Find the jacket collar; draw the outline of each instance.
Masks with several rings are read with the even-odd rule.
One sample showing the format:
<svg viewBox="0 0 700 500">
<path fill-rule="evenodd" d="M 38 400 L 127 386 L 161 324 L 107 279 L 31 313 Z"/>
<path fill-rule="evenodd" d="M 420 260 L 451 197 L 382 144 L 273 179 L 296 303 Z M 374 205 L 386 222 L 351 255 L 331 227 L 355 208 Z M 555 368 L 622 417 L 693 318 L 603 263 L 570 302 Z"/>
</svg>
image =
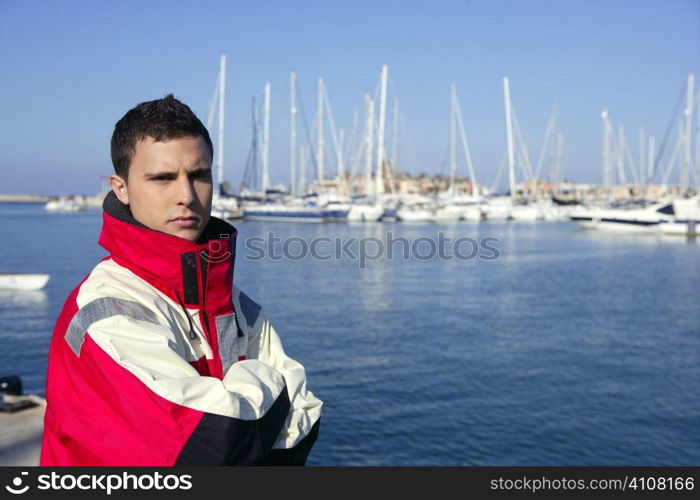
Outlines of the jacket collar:
<svg viewBox="0 0 700 500">
<path fill-rule="evenodd" d="M 194 242 L 149 228 L 134 219 L 128 206 L 119 201 L 114 192 L 110 191 L 103 203 L 103 227 L 98 243 L 108 251 L 119 264 L 125 266 L 150 283 L 167 293 L 172 290 L 187 304 L 195 304 L 199 303 L 197 290 L 206 282 L 207 267 L 213 263 L 230 266 L 230 271 L 226 273 L 232 281 L 237 231 L 233 226 L 218 218 L 211 217 L 199 240 Z"/>
</svg>

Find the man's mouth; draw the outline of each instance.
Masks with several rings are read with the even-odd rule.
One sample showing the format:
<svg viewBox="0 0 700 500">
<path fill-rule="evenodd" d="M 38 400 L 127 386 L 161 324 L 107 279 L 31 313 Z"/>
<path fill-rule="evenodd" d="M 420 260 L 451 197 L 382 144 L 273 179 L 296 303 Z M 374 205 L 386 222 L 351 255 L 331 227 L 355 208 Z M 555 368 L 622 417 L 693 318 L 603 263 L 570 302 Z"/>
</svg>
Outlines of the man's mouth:
<svg viewBox="0 0 700 500">
<path fill-rule="evenodd" d="M 196 217 L 179 217 L 169 221 L 180 227 L 185 228 L 192 228 L 197 226 L 200 220 Z"/>
</svg>

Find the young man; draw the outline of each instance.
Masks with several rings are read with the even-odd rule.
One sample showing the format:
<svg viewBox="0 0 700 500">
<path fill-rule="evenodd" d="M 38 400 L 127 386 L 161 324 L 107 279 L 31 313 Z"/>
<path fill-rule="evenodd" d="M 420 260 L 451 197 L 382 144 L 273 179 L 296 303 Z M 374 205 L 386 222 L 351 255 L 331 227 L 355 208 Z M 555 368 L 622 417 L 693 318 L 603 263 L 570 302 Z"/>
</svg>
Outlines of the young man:
<svg viewBox="0 0 700 500">
<path fill-rule="evenodd" d="M 104 201 L 103 227 L 99 242 L 109 253 L 68 297 L 57 322 L 50 347 L 47 381 L 47 407 L 40 465 L 152 465 L 303 465 L 317 436 L 322 402 L 307 390 L 304 366 L 286 356 L 279 339 L 261 307 L 232 284 L 236 230 L 227 223 L 210 215 L 213 188 L 211 170 L 213 147 L 206 128 L 187 106 L 170 96 L 138 105 L 116 123 L 111 146 L 115 173 L 110 179 L 112 190 Z"/>
</svg>

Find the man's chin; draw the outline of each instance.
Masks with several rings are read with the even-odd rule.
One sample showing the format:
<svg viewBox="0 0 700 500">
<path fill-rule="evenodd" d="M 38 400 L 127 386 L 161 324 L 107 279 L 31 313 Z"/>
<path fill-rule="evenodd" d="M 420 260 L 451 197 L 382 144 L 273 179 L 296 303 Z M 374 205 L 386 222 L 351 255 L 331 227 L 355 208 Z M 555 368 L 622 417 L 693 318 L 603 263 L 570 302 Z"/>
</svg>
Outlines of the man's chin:
<svg viewBox="0 0 700 500">
<path fill-rule="evenodd" d="M 201 231 L 197 228 L 179 228 L 173 229 L 166 231 L 170 235 L 185 239 L 189 241 L 196 242 L 199 238 Z"/>
</svg>

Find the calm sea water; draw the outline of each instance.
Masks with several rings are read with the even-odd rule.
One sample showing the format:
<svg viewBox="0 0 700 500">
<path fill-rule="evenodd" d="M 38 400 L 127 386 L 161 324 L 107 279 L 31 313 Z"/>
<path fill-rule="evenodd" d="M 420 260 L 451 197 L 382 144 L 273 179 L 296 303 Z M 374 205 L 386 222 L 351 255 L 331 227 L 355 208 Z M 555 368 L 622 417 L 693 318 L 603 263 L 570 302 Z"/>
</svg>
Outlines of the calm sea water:
<svg viewBox="0 0 700 500">
<path fill-rule="evenodd" d="M 577 230 L 571 223 L 412 225 L 293 224 L 238 222 L 239 238 L 235 279 L 241 288 L 264 304 L 290 355 L 306 365 L 311 389 L 325 402 L 321 434 L 308 462 L 315 465 L 700 465 L 700 241 L 654 236 L 624 236 Z M 105 253 L 96 243 L 101 225 L 101 213 L 47 214 L 40 205 L 0 204 L 0 272 L 49 272 L 52 278 L 44 291 L 28 293 L 0 292 L 0 374 L 20 374 L 28 391 L 42 393 L 50 334 L 65 297 Z M 494 237 L 500 256 L 494 260 L 382 259 L 367 262 L 364 269 L 348 256 L 338 260 L 249 260 L 256 252 L 246 249 L 245 240 L 253 236 L 310 239 L 321 236 L 347 241 L 354 237 L 384 237 L 388 231 L 413 243 L 419 237 Z M 298 241 L 287 248 L 295 254 L 301 252 Z M 330 244 L 317 247 L 328 252 Z"/>
</svg>

